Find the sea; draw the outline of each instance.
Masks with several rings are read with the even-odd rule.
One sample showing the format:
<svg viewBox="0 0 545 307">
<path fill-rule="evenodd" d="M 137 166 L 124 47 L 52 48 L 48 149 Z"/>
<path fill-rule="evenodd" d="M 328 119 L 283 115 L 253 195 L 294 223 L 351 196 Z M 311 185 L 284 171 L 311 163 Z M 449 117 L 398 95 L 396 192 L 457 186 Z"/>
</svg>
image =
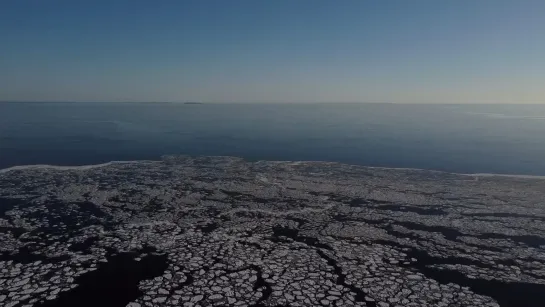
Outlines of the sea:
<svg viewBox="0 0 545 307">
<path fill-rule="evenodd" d="M 0 102 L 0 169 L 20 165 L 44 164 L 70 166 L 96 164 L 112 161 L 147 160 L 158 160 L 164 155 L 214 155 L 243 157 L 248 160 L 329 161 L 379 167 L 428 169 L 459 173 L 480 173 L 534 175 L 545 175 L 545 105 L 494 105 L 410 104 L 322 103 L 308 104 L 210 103 L 200 104 L 164 103 Z"/>
</svg>

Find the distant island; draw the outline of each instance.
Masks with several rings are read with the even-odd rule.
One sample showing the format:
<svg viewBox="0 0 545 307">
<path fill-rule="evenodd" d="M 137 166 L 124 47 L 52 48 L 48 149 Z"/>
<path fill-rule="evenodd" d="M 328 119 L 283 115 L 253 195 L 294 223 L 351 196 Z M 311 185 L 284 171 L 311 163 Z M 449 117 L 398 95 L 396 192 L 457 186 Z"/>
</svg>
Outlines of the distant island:
<svg viewBox="0 0 545 307">
<path fill-rule="evenodd" d="M 184 102 L 184 104 L 191 105 L 200 105 L 204 103 L 200 102 Z"/>
</svg>

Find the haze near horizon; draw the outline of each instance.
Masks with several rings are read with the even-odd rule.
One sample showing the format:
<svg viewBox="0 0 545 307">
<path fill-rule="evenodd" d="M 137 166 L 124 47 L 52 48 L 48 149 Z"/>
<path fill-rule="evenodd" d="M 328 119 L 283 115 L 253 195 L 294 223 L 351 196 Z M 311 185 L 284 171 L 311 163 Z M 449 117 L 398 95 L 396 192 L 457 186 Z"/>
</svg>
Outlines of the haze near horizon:
<svg viewBox="0 0 545 307">
<path fill-rule="evenodd" d="M 0 101 L 192 101 L 215 102 L 353 102 L 444 103 L 545 103 L 545 39 L 545 1 L 515 1 L 493 0 L 475 1 L 357 1 L 353 0 L 337 1 L 310 0 L 292 1 L 162 1 L 158 3 L 146 1 L 8 1 L 0 2 L 0 34 L 3 38 L 0 55 Z"/>
</svg>

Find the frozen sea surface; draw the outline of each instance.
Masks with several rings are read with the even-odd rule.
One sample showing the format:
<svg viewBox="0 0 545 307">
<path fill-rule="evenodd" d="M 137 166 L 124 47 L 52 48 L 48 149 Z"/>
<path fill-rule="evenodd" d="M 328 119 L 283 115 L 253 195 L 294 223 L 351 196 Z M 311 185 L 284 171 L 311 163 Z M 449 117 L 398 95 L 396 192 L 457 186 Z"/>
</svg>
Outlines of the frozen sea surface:
<svg viewBox="0 0 545 307">
<path fill-rule="evenodd" d="M 239 158 L 221 157 L 170 157 L 157 161 L 140 161 L 74 168 L 17 168 L 0 173 L 0 306 L 308 306 L 455 306 L 543 307 L 545 299 L 545 180 L 536 178 L 458 175 L 449 173 L 420 170 L 385 169 L 324 162 L 249 162 Z"/>
</svg>

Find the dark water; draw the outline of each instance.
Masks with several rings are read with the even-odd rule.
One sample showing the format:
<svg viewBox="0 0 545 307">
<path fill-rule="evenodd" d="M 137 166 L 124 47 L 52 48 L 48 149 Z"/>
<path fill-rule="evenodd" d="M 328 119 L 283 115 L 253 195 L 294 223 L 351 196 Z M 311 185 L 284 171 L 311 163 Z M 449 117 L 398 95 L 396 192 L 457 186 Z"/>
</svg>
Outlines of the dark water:
<svg viewBox="0 0 545 307">
<path fill-rule="evenodd" d="M 43 302 L 37 306 L 44 307 L 61 307 L 86 306 L 93 307 L 97 306 L 110 307 L 125 306 L 130 302 L 143 295 L 143 292 L 138 289 L 138 283 L 143 280 L 153 278 L 162 275 L 167 267 L 167 257 L 163 255 L 146 255 L 140 262 L 133 259 L 135 255 L 127 253 L 112 255 L 108 257 L 107 262 L 99 266 L 97 270 L 80 276 L 75 279 L 78 287 L 70 291 L 61 293 L 57 299 Z"/>
<path fill-rule="evenodd" d="M 17 165 L 38 164 L 79 165 L 100 163 L 115 160 L 157 159 L 164 154 L 219 155 L 241 156 L 251 160 L 322 160 L 374 166 L 423 168 L 466 173 L 478 172 L 545 175 L 545 105 L 411 105 L 389 104 L 214 104 L 194 105 L 172 104 L 86 103 L 0 103 L 0 168 Z"/>
</svg>

